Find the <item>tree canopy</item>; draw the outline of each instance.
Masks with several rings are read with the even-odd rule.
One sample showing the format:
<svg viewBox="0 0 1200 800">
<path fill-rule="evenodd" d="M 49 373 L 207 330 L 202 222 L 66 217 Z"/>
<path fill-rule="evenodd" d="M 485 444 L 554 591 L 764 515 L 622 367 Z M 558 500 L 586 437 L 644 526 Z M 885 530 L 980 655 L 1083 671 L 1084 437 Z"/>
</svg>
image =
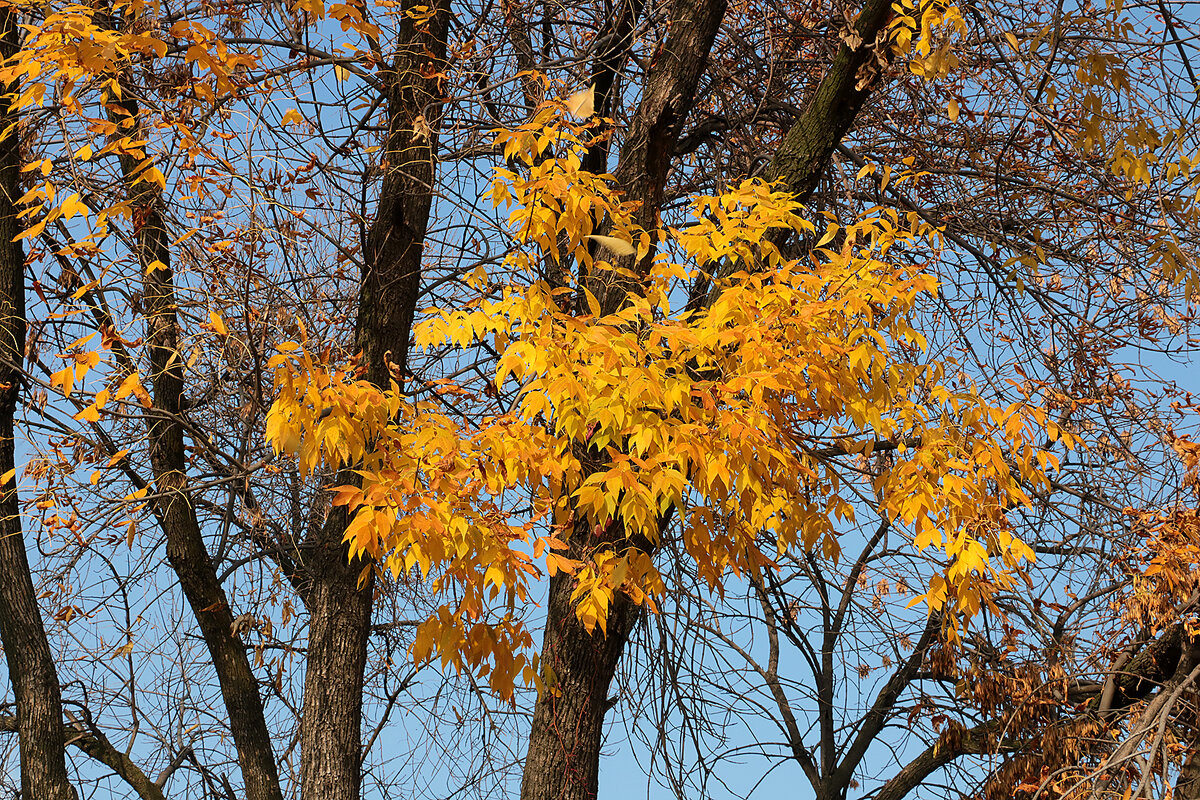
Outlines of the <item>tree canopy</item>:
<svg viewBox="0 0 1200 800">
<path fill-rule="evenodd" d="M 590 800 L 603 790 L 606 747 L 625 740 L 653 796 L 751 796 L 775 775 L 794 776 L 814 798 L 1200 798 L 1200 450 L 1191 377 L 1197 271 L 1195 18 L 1189 3 L 824 2 L 683 0 L 582 3 L 368 1 L 5 3 L 0 9 L 0 473 L 0 628 L 11 690 L 0 713 L 12 787 L 24 798 L 173 797 L 330 800 L 465 795 Z"/>
</svg>

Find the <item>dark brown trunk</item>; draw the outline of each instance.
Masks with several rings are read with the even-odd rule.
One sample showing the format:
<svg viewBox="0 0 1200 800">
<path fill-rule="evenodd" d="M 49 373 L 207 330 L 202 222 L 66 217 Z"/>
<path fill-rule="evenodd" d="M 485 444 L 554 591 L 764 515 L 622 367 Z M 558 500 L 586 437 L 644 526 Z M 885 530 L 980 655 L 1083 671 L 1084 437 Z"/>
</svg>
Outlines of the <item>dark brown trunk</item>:
<svg viewBox="0 0 1200 800">
<path fill-rule="evenodd" d="M 409 340 L 420 287 L 422 255 L 433 196 L 434 169 L 433 146 L 442 93 L 437 74 L 443 71 L 450 17 L 450 0 L 436 0 L 431 18 L 419 24 L 404 16 L 395 63 L 385 77 L 389 126 L 382 167 L 385 171 L 375 220 L 367 234 L 355 342 L 365 363 L 367 379 L 384 388 L 394 379 L 402 384 L 408 371 Z M 348 560 L 348 551 L 342 540 L 348 520 L 343 509 L 335 509 L 311 545 L 306 569 L 311 581 L 308 599 L 310 626 L 301 736 L 301 797 L 305 800 L 358 800 L 361 792 L 361 730 L 365 664 L 371 620 L 374 585 L 369 563 Z M 349 471 L 339 478 L 345 484 L 358 479 Z"/>
<path fill-rule="evenodd" d="M 656 53 L 645 79 L 642 98 L 633 117 L 614 172 L 617 187 L 624 193 L 624 199 L 641 203 L 633 220 L 647 230 L 655 230 L 658 226 L 665 182 L 682 126 L 692 108 L 696 87 L 707 66 L 707 59 L 726 9 L 725 0 L 681 0 L 675 7 L 669 34 Z M 638 289 L 636 282 L 613 271 L 597 271 L 580 279 L 599 300 L 604 313 L 612 313 L 622 305 L 629 291 Z M 631 257 L 621 259 L 599 247 L 596 257 L 624 268 L 634 267 L 638 274 L 646 275 L 652 262 L 653 251 L 635 266 Z"/>
<path fill-rule="evenodd" d="M 0 98 L 0 128 L 9 132 L 0 145 L 0 473 L 6 476 L 0 483 L 0 632 L 15 698 L 20 757 L 22 797 L 28 800 L 71 800 L 75 797 L 66 770 L 60 687 L 37 601 L 24 542 L 15 474 L 14 418 L 20 394 L 25 344 L 24 252 L 21 243 L 12 241 L 21 231 L 14 202 L 20 196 L 17 115 L 10 105 L 11 93 Z M 0 9 L 0 55 L 7 60 L 20 47 L 15 8 Z"/>
<path fill-rule="evenodd" d="M 145 318 L 145 341 L 150 353 L 150 374 L 154 405 L 144 413 L 148 429 L 149 458 L 155 479 L 155 513 L 165 533 L 167 559 L 196 618 L 218 678 L 248 800 L 283 800 L 257 680 L 251 669 L 243 642 L 234 632 L 232 611 L 205 545 L 189 487 L 183 425 L 179 422 L 184 390 L 183 364 L 185 359 L 178 346 L 178 326 L 169 237 L 161 212 L 161 192 L 151 181 L 133 182 L 139 162 L 129 155 L 122 158 L 133 214 L 139 263 L 144 276 L 142 301 Z M 137 133 L 140 123 L 131 88 L 124 92 L 124 119 L 116 119 L 131 136 Z"/>
<path fill-rule="evenodd" d="M 800 117 L 789 130 L 767 170 L 767 179 L 782 179 L 788 190 L 796 194 L 799 200 L 805 201 L 811 196 L 828 167 L 833 152 L 849 130 L 877 81 L 880 71 L 875 45 L 876 39 L 891 17 L 891 0 L 867 0 L 853 28 L 859 41 L 855 47 L 843 41 L 832 64 Z"/>
<path fill-rule="evenodd" d="M 522 783 L 521 800 L 591 800 L 596 797 L 604 717 L 610 705 L 607 691 L 641 610 L 622 595 L 616 595 L 610 609 L 606 632 L 589 633 L 577 619 L 571 599 L 573 579 L 561 574 L 551 580 L 541 658 L 546 687 L 536 701 Z M 614 175 L 626 199 L 641 202 L 637 220 L 647 228 L 657 225 L 669 163 L 726 8 L 725 3 L 708 0 L 679 0 L 674 9 L 669 32 L 646 76 L 643 97 L 631 123 Z M 607 540 L 620 548 L 627 538 L 621 529 L 597 532 L 597 527 L 585 522 L 575 526 L 570 543 L 572 557 L 583 558 Z M 612 280 L 613 273 L 601 272 L 581 277 L 601 301 L 606 313 L 614 310 L 623 302 L 633 283 Z M 610 253 L 599 257 L 616 262 Z M 649 542 L 636 545 L 650 550 Z"/>
<path fill-rule="evenodd" d="M 520 798 L 524 800 L 592 800 L 596 797 L 604 717 L 609 707 L 608 692 L 620 658 L 641 610 L 622 595 L 615 597 L 609 613 L 606 635 L 589 633 L 576 618 L 570 598 L 574 580 L 561 572 L 551 579 L 547 620 L 541 655 L 546 686 L 536 703 Z M 572 542 L 572 557 L 582 556 L 584 549 Z"/>
</svg>

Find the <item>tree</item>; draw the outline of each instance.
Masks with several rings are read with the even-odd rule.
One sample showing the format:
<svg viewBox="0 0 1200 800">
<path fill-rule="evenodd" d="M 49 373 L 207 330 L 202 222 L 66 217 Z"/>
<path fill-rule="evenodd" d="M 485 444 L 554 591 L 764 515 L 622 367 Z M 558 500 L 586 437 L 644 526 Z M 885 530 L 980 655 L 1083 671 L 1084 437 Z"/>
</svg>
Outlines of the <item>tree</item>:
<svg viewBox="0 0 1200 800">
<path fill-rule="evenodd" d="M 1129 351 L 1176 353 L 1188 342 L 1194 214 L 1186 20 L 1176 9 L 875 3 L 852 9 L 687 2 L 593 6 L 305 3 L 291 4 L 10 6 L 7 133 L 14 221 L 9 320 L 19 328 L 4 363 L 27 389 L 21 432 L 35 569 L 9 535 L 2 629 L 14 693 L 26 795 L 64 791 L 67 741 L 104 767 L 76 767 L 85 784 L 111 771 L 136 795 L 356 798 L 404 779 L 367 752 L 415 689 L 406 651 L 425 675 L 445 666 L 446 729 L 486 718 L 488 765 L 518 736 L 524 798 L 595 796 L 606 717 L 642 707 L 680 795 L 708 778 L 725 733 L 684 701 L 726 714 L 766 747 L 753 713 L 774 715 L 790 762 L 822 798 L 933 792 L 939 772 L 974 756 L 994 758 L 985 792 L 1151 789 L 1161 779 L 1187 797 L 1195 647 L 1186 577 L 1194 563 L 1188 398 L 1133 363 Z M 898 767 L 870 785 L 863 772 L 903 719 L 922 726 Z M 495 722 L 507 702 L 532 711 L 528 733 Z M 189 609 L 180 617 L 156 593 L 178 587 Z M 1122 744 L 1094 740 L 1138 718 Z M 190 632 L 162 647 L 149 630 Z M 814 690 L 794 675 L 805 658 Z M 732 666 L 713 673 L 699 652 Z M 638 636 L 661 658 L 639 658 Z M 664 738 L 677 725 L 685 750 Z"/>
</svg>

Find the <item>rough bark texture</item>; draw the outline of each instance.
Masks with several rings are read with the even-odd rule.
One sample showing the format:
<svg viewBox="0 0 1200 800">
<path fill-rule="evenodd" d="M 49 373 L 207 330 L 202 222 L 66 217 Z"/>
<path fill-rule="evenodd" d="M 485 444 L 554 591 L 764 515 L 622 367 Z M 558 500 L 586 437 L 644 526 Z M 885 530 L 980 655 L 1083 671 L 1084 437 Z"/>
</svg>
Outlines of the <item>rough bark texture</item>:
<svg viewBox="0 0 1200 800">
<path fill-rule="evenodd" d="M 560 573 L 551 580 L 545 631 L 541 654 L 547 688 L 536 701 L 522 783 L 521 800 L 590 800 L 596 796 L 604 716 L 609 707 L 608 692 L 615 670 L 640 612 L 625 596 L 617 595 L 610 607 L 606 633 L 589 633 L 577 619 L 570 599 L 573 579 Z M 670 31 L 647 74 L 642 100 L 634 116 L 614 174 L 627 199 L 641 202 L 638 221 L 647 227 L 657 225 L 667 171 L 683 123 L 692 106 L 694 94 L 725 10 L 725 3 L 708 0 L 681 0 L 674 8 Z M 570 556 L 581 559 L 605 541 L 620 547 L 627 537 L 621 529 L 598 531 L 589 523 L 580 523 L 571 534 Z M 606 272 L 583 277 L 607 311 L 616 310 L 632 285 Z M 618 263 L 610 253 L 602 258 Z M 649 550 L 650 542 L 639 545 Z"/>
<path fill-rule="evenodd" d="M 874 796 L 874 800 L 903 800 L 937 771 L 962 756 L 970 754 L 979 755 L 994 752 L 999 749 L 1007 749 L 996 744 L 997 736 L 1003 732 L 1003 726 L 993 723 L 986 723 L 979 726 L 958 732 L 956 736 L 946 738 L 930 746 L 896 773 Z M 843 798 L 848 787 L 842 787 Z"/>
<path fill-rule="evenodd" d="M 707 59 L 726 9 L 724 0 L 682 0 L 675 5 L 668 36 L 655 54 L 645 79 L 641 101 L 631 121 L 614 174 L 616 185 L 624 194 L 625 199 L 640 203 L 633 221 L 647 230 L 657 229 L 667 174 L 684 121 L 691 110 L 697 85 L 707 66 Z M 606 269 L 582 277 L 581 284 L 587 286 L 599 300 L 604 313 L 611 313 L 619 308 L 636 284 L 635 280 Z M 597 258 L 642 275 L 648 273 L 653 257 L 653 251 L 637 265 L 632 265 L 632 257 L 622 259 L 609 252 L 597 252 Z"/>
<path fill-rule="evenodd" d="M 854 36 L 844 37 L 833 62 L 801 116 L 789 130 L 767 170 L 766 178 L 783 180 L 788 188 L 803 202 L 811 196 L 828 166 L 834 150 L 849 130 L 877 81 L 875 42 L 878 35 L 885 27 L 891 15 L 891 0 L 869 0 L 863 8 L 854 26 Z"/>
<path fill-rule="evenodd" d="M 22 244 L 12 241 L 21 231 L 13 201 L 20 196 L 17 118 L 6 96 L 0 99 L 0 128 L 11 131 L 0 144 L 0 474 L 8 475 L 0 485 L 0 632 L 16 703 L 16 726 L 19 739 L 22 797 L 28 800 L 72 800 L 75 795 L 68 778 L 65 762 L 60 687 L 36 598 L 23 538 L 15 476 L 14 419 L 22 380 L 20 369 L 24 356 L 26 330 L 24 284 L 24 254 Z M 17 15 L 12 7 L 0 9 L 0 57 L 10 58 L 18 49 Z"/>
<path fill-rule="evenodd" d="M 575 617 L 570 599 L 573 586 L 573 578 L 560 573 L 551 579 L 547 625 L 543 642 L 542 656 L 547 687 L 536 702 L 521 791 L 521 800 L 589 800 L 596 797 L 604 717 L 609 707 L 608 690 L 618 662 L 638 617 L 639 609 L 623 597 L 615 597 L 609 613 L 606 635 L 588 633 Z M 572 557 L 578 556 L 581 548 L 572 543 Z"/>
<path fill-rule="evenodd" d="M 770 181 L 778 180 L 802 202 L 809 200 L 829 166 L 833 154 L 849 131 L 881 75 L 875 42 L 891 18 L 891 0 L 867 0 L 852 29 L 844 34 L 833 62 L 800 116 L 789 129 L 762 177 Z M 693 309 L 713 303 L 721 288 L 702 277 L 692 286 L 688 306 Z M 786 229 L 776 229 L 768 234 L 768 239 L 778 247 L 782 245 L 789 234 Z M 719 277 L 727 277 L 731 264 Z"/>
<path fill-rule="evenodd" d="M 366 236 L 356 331 L 356 347 L 362 354 L 368 380 L 383 387 L 406 376 L 409 340 L 420 287 L 422 254 L 432 202 L 434 129 L 443 93 L 436 74 L 443 70 L 450 17 L 450 0 L 437 0 L 427 21 L 418 23 L 404 16 L 395 63 L 385 76 L 389 122 L 381 190 L 376 217 Z M 361 793 L 361 711 L 374 586 L 369 564 L 350 560 L 342 538 L 349 520 L 343 508 L 337 508 L 310 544 L 307 571 L 311 584 L 307 599 L 310 623 L 301 736 L 301 796 L 307 800 L 358 800 Z M 339 480 L 347 485 L 358 479 L 348 470 Z"/>
<path fill-rule="evenodd" d="M 150 356 L 150 374 L 154 404 L 146 413 L 150 462 L 154 476 L 154 504 L 157 518 L 165 533 L 167 559 L 196 618 L 217 676 L 239 760 L 247 800 L 283 800 L 257 680 L 250 666 L 242 640 L 233 632 L 233 615 L 204 541 L 189 489 L 183 425 L 180 420 L 184 392 L 183 355 L 179 350 L 176 302 L 170 252 L 171 239 L 161 215 L 161 195 L 158 186 L 148 181 L 134 182 L 140 162 L 132 156 L 121 157 L 134 217 L 138 257 L 144 277 L 142 300 L 145 322 L 145 340 Z M 138 126 L 138 105 L 127 90 L 121 105 L 125 112 L 119 123 L 132 134 Z"/>
<path fill-rule="evenodd" d="M 1111 704 L 1111 709 L 1123 709 L 1156 691 L 1175 674 L 1180 667 L 1189 663 L 1200 644 L 1187 635 L 1183 623 L 1177 623 L 1151 642 L 1124 665 L 1115 677 L 1116 692 Z"/>
</svg>

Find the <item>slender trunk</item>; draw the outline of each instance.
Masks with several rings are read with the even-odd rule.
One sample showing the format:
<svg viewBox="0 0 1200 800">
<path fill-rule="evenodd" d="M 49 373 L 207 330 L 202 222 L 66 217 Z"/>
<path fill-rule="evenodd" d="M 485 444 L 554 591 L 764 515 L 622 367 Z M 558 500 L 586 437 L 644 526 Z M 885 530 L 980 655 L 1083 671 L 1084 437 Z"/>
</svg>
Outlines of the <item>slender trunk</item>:
<svg viewBox="0 0 1200 800">
<path fill-rule="evenodd" d="M 874 88 L 880 73 L 875 46 L 876 40 L 891 18 L 891 0 L 867 0 L 854 26 L 860 43 L 853 47 L 845 42 L 841 44 L 832 64 L 800 117 L 789 130 L 767 170 L 767 178 L 783 180 L 787 188 L 802 201 L 809 199 L 828 167 L 833 152 L 852 126 L 860 110 Z"/>
<path fill-rule="evenodd" d="M 800 116 L 789 129 L 763 175 L 766 180 L 779 181 L 803 203 L 810 199 L 829 166 L 833 154 L 853 125 L 859 113 L 879 81 L 881 74 L 877 40 L 892 17 L 891 0 L 867 0 L 853 27 L 859 41 L 854 46 L 842 41 L 832 63 Z M 713 304 L 721 288 L 702 276 L 691 288 L 688 307 L 693 309 Z M 780 247 L 791 233 L 785 229 L 776 229 L 768 233 L 768 240 Z M 723 267 L 719 278 L 729 277 L 733 264 Z"/>
<path fill-rule="evenodd" d="M 420 287 L 422 255 L 433 196 L 435 131 L 442 95 L 438 74 L 443 72 L 450 17 L 450 0 L 430 4 L 432 15 L 403 16 L 396 61 L 385 77 L 389 128 L 382 167 L 385 171 L 375 219 L 366 237 L 355 340 L 365 364 L 367 379 L 384 388 L 394 379 L 401 383 L 408 372 L 409 339 Z M 301 797 L 305 800 L 358 800 L 361 792 L 361 732 L 364 677 L 374 586 L 370 563 L 349 560 L 343 537 L 348 520 L 344 509 L 337 508 L 310 544 L 307 571 L 311 584 L 308 600 L 310 626 L 301 733 Z M 358 480 L 349 470 L 339 478 L 344 484 Z"/>
<path fill-rule="evenodd" d="M 559 573 L 551 581 L 541 658 L 547 687 L 536 700 L 521 790 L 521 800 L 591 800 L 596 797 L 604 717 L 611 704 L 608 698 L 609 687 L 641 609 L 618 593 L 610 607 L 606 633 L 589 633 L 577 619 L 571 599 L 573 579 Z M 681 0 L 675 5 L 668 35 L 646 77 L 642 100 L 634 115 L 614 176 L 626 199 L 640 202 L 638 222 L 648 227 L 657 225 L 668 168 L 682 125 L 692 107 L 694 95 L 726 7 L 721 0 Z M 652 549 L 649 542 L 632 542 L 615 523 L 604 531 L 584 521 L 573 530 L 570 545 L 572 558 L 584 558 L 603 543 Z M 581 276 L 609 313 L 619 307 L 633 283 L 614 279 L 612 272 Z M 615 55 L 607 54 L 610 65 L 620 60 Z"/>
<path fill-rule="evenodd" d="M 219 682 L 243 778 L 246 800 L 283 800 L 259 687 L 242 641 L 234 632 L 233 614 L 205 544 L 189 486 L 183 426 L 180 421 L 184 392 L 184 354 L 179 350 L 177 308 L 171 264 L 170 237 L 161 214 L 162 197 L 159 188 L 147 180 L 134 184 L 140 160 L 127 154 L 121 159 L 133 212 L 138 260 L 144 276 L 142 302 L 145 318 L 145 341 L 150 353 L 150 373 L 154 404 L 146 413 L 150 462 L 154 476 L 157 517 L 165 533 L 167 558 L 199 626 Z M 141 139 L 138 105 L 129 86 L 120 105 L 126 114 L 116 121 L 136 139 Z"/>
<path fill-rule="evenodd" d="M 23 537 L 15 474 L 14 418 L 20 394 L 26 330 L 24 284 L 24 254 L 22 244 L 12 241 L 22 231 L 16 216 L 15 199 L 20 196 L 17 115 L 10 105 L 10 93 L 0 98 L 0 128 L 9 132 L 0 145 L 0 472 L 5 476 L 0 483 L 0 632 L 16 702 L 16 719 L 19 741 L 22 797 L 28 800 L 71 800 L 75 796 L 67 775 L 59 682 L 37 602 Z M 0 8 L 0 54 L 6 59 L 13 56 L 19 48 L 16 8 Z"/>
<path fill-rule="evenodd" d="M 1174 800 L 1200 800 L 1200 742 L 1194 742 L 1182 767 L 1175 785 Z"/>
</svg>

